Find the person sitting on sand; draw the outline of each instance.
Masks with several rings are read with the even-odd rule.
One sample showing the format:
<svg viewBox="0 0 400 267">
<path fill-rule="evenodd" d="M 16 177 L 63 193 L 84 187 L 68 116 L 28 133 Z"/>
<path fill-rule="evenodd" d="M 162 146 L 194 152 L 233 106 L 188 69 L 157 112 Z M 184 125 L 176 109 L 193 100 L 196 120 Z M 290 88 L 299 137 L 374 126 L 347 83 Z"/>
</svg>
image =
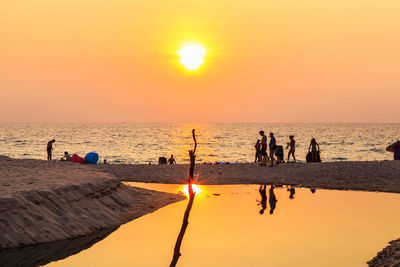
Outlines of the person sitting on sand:
<svg viewBox="0 0 400 267">
<path fill-rule="evenodd" d="M 318 156 L 319 151 L 320 153 L 320 148 L 318 143 L 317 143 L 315 138 L 312 138 L 310 143 L 308 151 L 312 153 L 311 154 L 312 162 L 317 162 Z"/>
<path fill-rule="evenodd" d="M 259 192 L 261 196 L 261 204 L 262 208 L 259 212 L 261 215 L 264 214 L 265 209 L 267 208 L 266 203 L 267 199 L 266 192 L 266 185 L 260 185 Z"/>
<path fill-rule="evenodd" d="M 47 160 L 50 161 L 52 160 L 52 153 L 53 147 L 53 143 L 57 141 L 54 139 L 50 140 L 47 144 Z"/>
<path fill-rule="evenodd" d="M 394 154 L 394 160 L 400 160 L 400 140 L 398 140 L 398 141 L 394 143 L 386 148 L 387 151 L 395 153 Z"/>
<path fill-rule="evenodd" d="M 295 143 L 296 143 L 294 139 L 294 137 L 295 136 L 291 135 L 289 137 L 290 140 L 287 144 L 286 150 L 287 149 L 290 147 L 288 154 L 287 161 L 288 162 L 289 162 L 290 156 L 291 154 L 295 163 L 296 162 L 295 153 Z"/>
<path fill-rule="evenodd" d="M 270 167 L 273 167 L 274 159 L 274 154 L 277 146 L 276 145 L 276 140 L 273 133 L 271 132 L 270 131 L 270 136 L 269 149 L 271 162 Z"/>
<path fill-rule="evenodd" d="M 168 160 L 168 164 L 174 165 L 175 163 L 176 165 L 176 162 L 174 158 L 173 159 L 173 155 L 171 155 L 171 156 Z"/>
<path fill-rule="evenodd" d="M 261 149 L 261 145 L 260 140 L 257 140 L 257 141 L 255 145 L 256 152 L 255 155 L 255 163 L 260 162 L 262 161 L 262 157 L 260 153 Z"/>
<path fill-rule="evenodd" d="M 159 164 L 167 164 L 167 158 L 165 157 L 159 157 L 158 165 Z"/>
<path fill-rule="evenodd" d="M 64 161 L 70 161 L 71 159 L 71 157 L 67 151 L 65 151 L 64 154 L 64 156 L 59 160 Z"/>
<path fill-rule="evenodd" d="M 261 147 L 260 154 L 262 157 L 262 165 L 265 166 L 266 166 L 267 162 L 267 151 L 266 153 L 267 145 L 267 138 L 263 131 L 262 130 L 259 133 L 261 137 L 262 135 L 261 143 Z"/>
</svg>

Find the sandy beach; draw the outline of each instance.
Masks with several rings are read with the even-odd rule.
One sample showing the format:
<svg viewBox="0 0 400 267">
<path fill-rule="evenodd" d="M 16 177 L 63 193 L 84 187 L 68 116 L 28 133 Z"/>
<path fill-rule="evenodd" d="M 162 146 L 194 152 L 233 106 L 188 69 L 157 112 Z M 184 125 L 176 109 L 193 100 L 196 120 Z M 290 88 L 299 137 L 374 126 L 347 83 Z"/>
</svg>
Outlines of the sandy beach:
<svg viewBox="0 0 400 267">
<path fill-rule="evenodd" d="M 282 184 L 331 189 L 375 191 L 400 193 L 400 162 L 396 161 L 372 161 L 368 162 L 345 162 L 307 163 L 297 163 L 281 164 L 277 167 L 271 168 L 248 163 L 240 164 L 214 165 L 200 164 L 196 165 L 195 176 L 200 184 Z M 94 166 L 98 170 L 106 172 L 115 176 L 121 180 L 127 181 L 144 182 L 169 183 L 186 183 L 189 165 L 144 165 L 122 164 L 107 164 Z"/>
<path fill-rule="evenodd" d="M 94 233 L 103 229 L 114 227 L 171 203 L 184 199 L 182 196 L 131 187 L 124 185 L 113 176 L 86 166 L 64 162 L 49 162 L 38 160 L 18 160 L 0 156 L 0 249 L 18 247 L 74 238 Z"/>
<path fill-rule="evenodd" d="M 64 162 L 51 162 L 29 159 L 19 160 L 1 156 L 0 161 L 0 205 L 0 248 L 12 248 L 81 237 L 114 227 L 171 203 L 184 199 L 182 196 L 142 189 L 123 185 L 121 181 L 183 184 L 187 181 L 188 165 L 144 165 L 123 164 L 83 165 Z M 200 184 L 282 184 L 316 188 L 347 190 L 358 190 L 400 193 L 400 162 L 392 161 L 342 162 L 282 164 L 274 168 L 259 166 L 255 164 L 237 164 L 215 165 L 197 164 L 195 170 L 195 177 Z M 369 262 L 369 266 L 394 266 L 400 262 L 397 255 L 400 250 L 400 241 L 393 242 Z M 46 258 L 41 257 L 37 261 L 46 262 Z M 81 247 L 87 246 L 86 238 Z"/>
</svg>

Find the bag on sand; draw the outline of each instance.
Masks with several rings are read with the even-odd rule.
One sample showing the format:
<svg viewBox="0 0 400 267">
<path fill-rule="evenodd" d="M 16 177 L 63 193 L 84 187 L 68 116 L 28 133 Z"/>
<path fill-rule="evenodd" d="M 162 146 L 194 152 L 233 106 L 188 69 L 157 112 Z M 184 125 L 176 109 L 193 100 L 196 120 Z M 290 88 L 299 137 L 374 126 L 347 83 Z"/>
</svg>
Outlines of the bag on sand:
<svg viewBox="0 0 400 267">
<path fill-rule="evenodd" d="M 85 159 L 81 157 L 76 154 L 75 154 L 71 157 L 70 161 L 74 163 L 79 163 L 84 164 L 86 163 Z"/>
<path fill-rule="evenodd" d="M 306 162 L 312 162 L 312 154 L 311 152 L 308 152 L 306 156 Z M 317 156 L 316 161 L 314 161 L 315 162 L 321 162 L 320 156 L 320 152 L 318 150 L 317 152 Z"/>
</svg>

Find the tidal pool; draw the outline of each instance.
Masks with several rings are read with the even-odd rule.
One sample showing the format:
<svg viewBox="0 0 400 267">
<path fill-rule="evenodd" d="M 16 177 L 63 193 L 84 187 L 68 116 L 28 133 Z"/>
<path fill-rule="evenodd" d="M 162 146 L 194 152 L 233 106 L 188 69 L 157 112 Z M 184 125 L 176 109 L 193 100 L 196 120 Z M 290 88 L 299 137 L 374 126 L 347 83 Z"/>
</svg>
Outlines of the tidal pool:
<svg viewBox="0 0 400 267">
<path fill-rule="evenodd" d="M 267 199 L 264 214 L 259 214 L 263 206 L 258 185 L 209 185 L 199 186 L 190 215 L 188 228 L 183 239 L 180 258 L 177 266 L 339 266 L 366 266 L 366 262 L 374 257 L 378 251 L 385 247 L 389 241 L 400 237 L 400 214 L 398 210 L 400 199 L 399 194 L 328 190 L 317 190 L 313 193 L 309 188 L 295 188 L 295 193 L 285 186 L 273 189 L 276 198 L 275 207 L 271 213 L 270 190 L 268 185 L 266 192 Z M 123 225 L 115 231 L 89 248 L 67 258 L 50 263 L 46 266 L 168 266 L 171 261 L 174 247 L 188 201 L 186 200 L 168 206 Z M 130 185 L 156 190 L 176 193 L 184 190 L 182 185 L 151 184 L 141 183 L 126 183 Z"/>
</svg>

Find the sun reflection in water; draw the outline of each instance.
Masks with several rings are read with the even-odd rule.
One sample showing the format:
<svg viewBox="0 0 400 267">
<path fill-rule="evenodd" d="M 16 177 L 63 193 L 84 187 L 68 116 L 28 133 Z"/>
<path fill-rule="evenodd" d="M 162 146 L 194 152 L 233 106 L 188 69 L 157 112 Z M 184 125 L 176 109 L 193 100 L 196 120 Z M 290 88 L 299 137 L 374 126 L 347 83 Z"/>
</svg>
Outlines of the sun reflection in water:
<svg viewBox="0 0 400 267">
<path fill-rule="evenodd" d="M 199 185 L 196 184 L 192 184 L 192 187 L 195 194 L 197 195 L 202 191 Z M 182 191 L 184 195 L 189 196 L 189 189 L 188 184 L 184 184 L 186 185 L 183 185 Z"/>
</svg>

